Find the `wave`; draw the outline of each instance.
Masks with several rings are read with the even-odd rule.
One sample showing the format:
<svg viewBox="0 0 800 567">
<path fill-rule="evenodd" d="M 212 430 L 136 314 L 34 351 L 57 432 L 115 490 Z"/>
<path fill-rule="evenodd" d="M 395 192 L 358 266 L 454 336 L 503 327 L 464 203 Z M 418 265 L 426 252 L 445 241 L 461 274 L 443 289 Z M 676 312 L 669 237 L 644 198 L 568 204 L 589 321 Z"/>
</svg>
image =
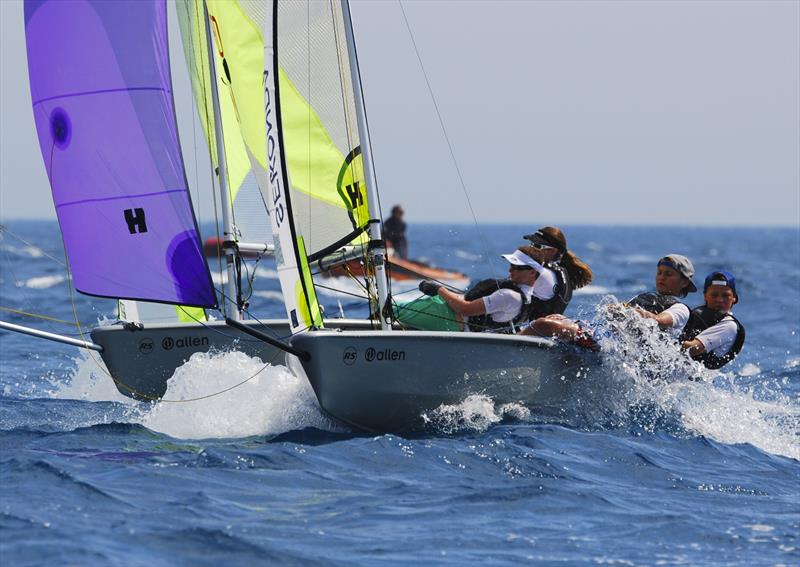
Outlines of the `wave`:
<svg viewBox="0 0 800 567">
<path fill-rule="evenodd" d="M 2 251 L 19 257 L 32 258 L 36 259 L 44 257 L 46 254 L 41 248 L 31 245 L 15 246 L 4 244 L 0 244 L 0 251 Z"/>
<path fill-rule="evenodd" d="M 64 282 L 68 279 L 65 275 L 55 275 L 53 276 L 44 276 L 34 277 L 17 283 L 17 287 L 25 287 L 31 289 L 48 289 Z"/>
</svg>

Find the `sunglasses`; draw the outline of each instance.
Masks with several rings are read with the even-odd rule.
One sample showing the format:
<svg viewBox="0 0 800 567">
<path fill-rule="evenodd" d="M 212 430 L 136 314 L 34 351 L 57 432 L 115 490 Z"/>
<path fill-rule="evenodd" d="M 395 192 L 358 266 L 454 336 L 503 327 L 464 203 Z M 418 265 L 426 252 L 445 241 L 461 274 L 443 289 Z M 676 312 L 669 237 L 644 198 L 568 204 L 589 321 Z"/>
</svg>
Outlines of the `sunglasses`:
<svg viewBox="0 0 800 567">
<path fill-rule="evenodd" d="M 531 245 L 533 248 L 541 250 L 554 249 L 555 249 L 555 247 L 550 245 L 533 242 Z"/>
<path fill-rule="evenodd" d="M 510 270 L 517 271 L 522 271 L 533 270 L 533 268 L 529 266 L 522 266 L 511 264 L 510 266 Z"/>
</svg>

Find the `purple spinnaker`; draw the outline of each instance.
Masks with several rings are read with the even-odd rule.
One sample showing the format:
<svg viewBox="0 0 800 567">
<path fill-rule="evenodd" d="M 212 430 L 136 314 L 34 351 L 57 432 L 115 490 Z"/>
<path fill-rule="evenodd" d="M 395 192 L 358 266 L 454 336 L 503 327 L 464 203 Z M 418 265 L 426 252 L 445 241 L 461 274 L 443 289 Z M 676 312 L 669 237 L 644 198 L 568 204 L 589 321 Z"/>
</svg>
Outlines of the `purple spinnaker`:
<svg viewBox="0 0 800 567">
<path fill-rule="evenodd" d="M 83 294 L 181 304 L 189 306 L 216 307 L 217 302 L 208 268 L 203 256 L 184 171 L 172 99 L 165 0 L 27 0 L 25 6 L 27 55 L 35 124 L 75 285 Z"/>
</svg>

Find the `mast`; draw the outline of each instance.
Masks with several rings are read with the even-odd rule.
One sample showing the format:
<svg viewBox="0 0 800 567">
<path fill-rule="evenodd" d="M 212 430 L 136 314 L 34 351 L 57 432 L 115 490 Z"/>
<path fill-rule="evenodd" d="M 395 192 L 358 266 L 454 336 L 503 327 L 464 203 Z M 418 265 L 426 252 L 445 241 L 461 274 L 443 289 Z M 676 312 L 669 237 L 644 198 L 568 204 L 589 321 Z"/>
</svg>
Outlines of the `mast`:
<svg viewBox="0 0 800 567">
<path fill-rule="evenodd" d="M 391 330 L 391 325 L 382 314 L 382 310 L 388 298 L 388 288 L 385 262 L 386 258 L 386 253 L 383 239 L 376 180 L 375 176 L 365 108 L 363 100 L 359 69 L 349 5 L 349 0 L 341 0 L 347 47 L 351 71 L 351 75 L 356 109 L 356 113 L 368 195 L 368 211 L 371 218 L 369 226 L 369 231 L 371 243 L 368 253 L 373 263 L 379 304 L 376 310 L 380 319 L 382 330 Z"/>
<path fill-rule="evenodd" d="M 242 320 L 242 314 L 238 305 L 239 294 L 238 289 L 235 262 L 236 247 L 229 244 L 236 242 L 236 237 L 233 227 L 226 161 L 224 149 L 221 113 L 217 85 L 217 79 L 214 48 L 212 42 L 212 35 L 210 27 L 208 10 L 205 0 L 203 0 L 203 4 L 207 47 L 211 81 L 212 103 L 214 114 L 219 186 L 221 202 L 223 226 L 223 249 L 225 253 L 227 276 L 227 282 L 225 288 L 225 297 L 223 303 L 223 311 L 228 318 L 235 320 Z"/>
</svg>

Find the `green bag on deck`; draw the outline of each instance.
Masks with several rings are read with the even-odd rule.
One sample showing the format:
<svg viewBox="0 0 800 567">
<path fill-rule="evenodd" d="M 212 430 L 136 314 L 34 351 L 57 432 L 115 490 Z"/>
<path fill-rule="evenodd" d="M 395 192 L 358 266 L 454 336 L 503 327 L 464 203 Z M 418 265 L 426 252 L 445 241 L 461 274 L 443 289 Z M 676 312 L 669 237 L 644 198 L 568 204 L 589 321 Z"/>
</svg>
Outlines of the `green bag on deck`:
<svg viewBox="0 0 800 567">
<path fill-rule="evenodd" d="M 454 311 L 449 307 L 441 297 L 431 297 L 425 296 L 410 302 L 393 305 L 393 312 L 395 320 L 404 326 L 420 330 L 439 331 L 462 331 L 461 326 Z"/>
</svg>

